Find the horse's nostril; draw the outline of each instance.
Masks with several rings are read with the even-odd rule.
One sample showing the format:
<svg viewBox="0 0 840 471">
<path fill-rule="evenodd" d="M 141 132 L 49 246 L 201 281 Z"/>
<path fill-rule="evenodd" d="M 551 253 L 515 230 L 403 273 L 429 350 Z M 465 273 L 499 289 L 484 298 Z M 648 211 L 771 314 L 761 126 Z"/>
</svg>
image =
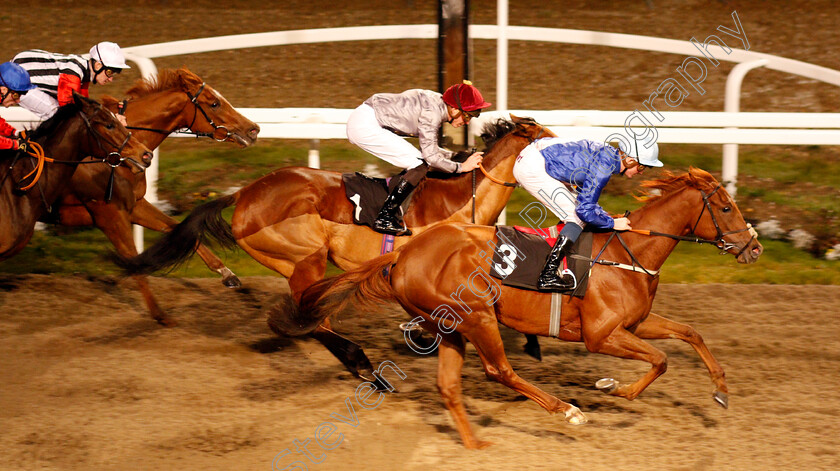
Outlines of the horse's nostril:
<svg viewBox="0 0 840 471">
<path fill-rule="evenodd" d="M 256 139 L 258 135 L 259 131 L 259 127 L 254 127 L 256 128 L 252 128 L 248 133 L 249 137 L 253 138 L 251 139 Z"/>
<path fill-rule="evenodd" d="M 142 157 L 143 162 L 147 164 L 150 164 L 153 158 L 153 154 L 149 152 L 145 152 Z"/>
</svg>

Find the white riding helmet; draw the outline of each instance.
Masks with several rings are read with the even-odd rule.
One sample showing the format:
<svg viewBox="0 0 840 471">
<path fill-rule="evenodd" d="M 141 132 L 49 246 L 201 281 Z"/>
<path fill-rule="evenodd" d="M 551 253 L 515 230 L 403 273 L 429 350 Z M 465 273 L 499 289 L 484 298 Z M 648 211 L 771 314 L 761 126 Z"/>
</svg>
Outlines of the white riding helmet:
<svg viewBox="0 0 840 471">
<path fill-rule="evenodd" d="M 125 58 L 124 54 L 120 48 L 116 43 L 104 41 L 97 44 L 90 49 L 90 57 L 95 60 L 103 64 L 103 66 L 114 69 L 126 69 L 131 68 L 125 62 Z"/>
<path fill-rule="evenodd" d="M 652 146 L 648 147 L 634 139 L 634 143 L 633 148 L 626 152 L 629 156 L 637 160 L 639 163 L 648 167 L 661 167 L 665 164 L 658 160 L 659 149 L 658 144 L 659 143 L 653 142 Z"/>
</svg>

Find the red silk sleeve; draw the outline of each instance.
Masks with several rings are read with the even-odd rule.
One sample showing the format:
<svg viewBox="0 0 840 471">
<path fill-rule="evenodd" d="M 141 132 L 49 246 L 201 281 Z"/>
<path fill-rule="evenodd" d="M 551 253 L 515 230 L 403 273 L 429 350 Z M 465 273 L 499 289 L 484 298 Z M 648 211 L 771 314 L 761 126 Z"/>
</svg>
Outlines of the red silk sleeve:
<svg viewBox="0 0 840 471">
<path fill-rule="evenodd" d="M 63 106 L 72 102 L 73 98 L 73 90 L 86 96 L 87 96 L 87 90 L 82 91 L 81 79 L 77 76 L 63 73 L 59 75 L 57 95 L 59 106 Z"/>
<path fill-rule="evenodd" d="M 16 134 L 17 130 L 6 122 L 1 116 L 0 119 L 0 136 L 11 137 Z"/>
<path fill-rule="evenodd" d="M 9 149 L 16 149 L 18 148 L 18 144 L 16 139 L 10 139 L 12 138 L 4 137 L 0 136 L 0 150 Z"/>
</svg>

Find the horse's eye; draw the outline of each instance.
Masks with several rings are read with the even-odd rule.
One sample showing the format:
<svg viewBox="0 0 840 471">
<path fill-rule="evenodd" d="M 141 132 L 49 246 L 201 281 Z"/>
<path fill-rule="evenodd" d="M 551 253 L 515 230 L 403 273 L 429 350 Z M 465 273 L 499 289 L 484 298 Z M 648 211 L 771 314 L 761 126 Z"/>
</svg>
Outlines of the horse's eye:
<svg viewBox="0 0 840 471">
<path fill-rule="evenodd" d="M 218 108 L 220 105 L 220 103 L 221 102 L 217 101 L 211 104 L 211 108 Z"/>
<path fill-rule="evenodd" d="M 112 123 L 108 123 L 106 126 L 106 128 L 110 130 L 110 129 L 114 129 L 115 127 L 116 126 Z"/>
<path fill-rule="evenodd" d="M 731 211 L 731 207 L 724 207 L 722 210 L 723 213 L 727 213 Z"/>
</svg>

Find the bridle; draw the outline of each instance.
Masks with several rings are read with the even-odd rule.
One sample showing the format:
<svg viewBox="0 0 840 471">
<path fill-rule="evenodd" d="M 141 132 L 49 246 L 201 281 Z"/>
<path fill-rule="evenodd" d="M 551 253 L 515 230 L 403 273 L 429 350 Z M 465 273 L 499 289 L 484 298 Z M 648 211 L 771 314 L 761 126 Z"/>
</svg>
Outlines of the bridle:
<svg viewBox="0 0 840 471">
<path fill-rule="evenodd" d="M 118 145 L 106 138 L 93 128 L 89 118 L 83 113 L 80 114 L 90 134 L 94 136 L 97 145 L 101 151 L 105 152 L 105 149 L 101 142 L 104 141 L 116 150 L 109 152 L 107 156 L 97 161 L 88 161 L 94 163 L 104 162 L 113 167 L 117 167 L 123 162 L 127 160 L 143 168 L 142 164 L 131 158 L 123 157 L 122 152 L 132 136 L 132 132 L 128 132 L 122 143 Z M 58 163 L 71 163 L 64 161 L 52 161 Z"/>
<path fill-rule="evenodd" d="M 676 240 L 694 242 L 700 244 L 708 244 L 713 245 L 721 250 L 720 254 L 726 254 L 729 250 L 739 248 L 738 244 L 732 243 L 725 240 L 726 236 L 743 232 L 749 232 L 751 237 L 740 249 L 735 256 L 736 258 L 740 256 L 757 236 L 755 229 L 748 223 L 745 228 L 726 232 L 722 231 L 715 215 L 711 207 L 710 198 L 723 186 L 719 182 L 716 188 L 708 194 L 699 188 L 697 190 L 701 193 L 704 205 L 697 220 L 693 226 L 688 236 L 676 235 L 647 230 L 633 229 L 626 231 L 646 235 L 667 237 Z M 706 210 L 708 210 L 716 230 L 716 234 L 713 239 L 705 239 L 694 235 L 703 215 Z"/>
<path fill-rule="evenodd" d="M 717 247 L 722 255 L 734 248 L 738 248 L 738 245 L 725 240 L 726 236 L 747 231 L 751 233 L 751 238 L 743 245 L 735 256 L 737 258 L 745 251 L 752 241 L 756 239 L 758 234 L 749 223 L 742 229 L 725 232 L 722 231 L 711 207 L 710 199 L 721 187 L 720 182 L 717 187 L 708 194 L 698 188 L 703 198 L 704 206 L 690 233 L 694 234 L 696 229 L 699 224 L 704 212 L 708 210 L 716 230 L 715 239 L 706 239 L 691 235 L 685 236 L 658 232 L 649 230 L 633 229 L 626 231 L 643 235 L 667 237 L 676 240 L 693 242 L 701 244 L 706 243 Z M 637 272 L 644 273 L 650 276 L 658 276 L 659 270 L 646 270 L 635 256 L 628 245 L 621 236 L 620 231 L 613 230 L 604 245 L 595 257 L 591 258 L 579 255 L 571 255 L 571 257 L 607 266 L 611 266 Z M 633 261 L 632 265 L 601 259 L 602 255 L 613 239 L 617 239 Z M 629 216 L 629 210 L 624 216 Z"/>
<path fill-rule="evenodd" d="M 126 126 L 127 129 L 149 131 L 167 135 L 176 132 L 195 135 L 197 137 L 209 137 L 219 142 L 227 141 L 233 134 L 225 125 L 217 125 L 197 100 L 205 89 L 206 83 L 203 81 L 197 92 L 193 95 L 188 91 L 184 90 L 184 93 L 189 97 L 190 101 L 194 106 L 194 116 L 190 125 L 184 128 L 168 130 L 133 126 Z M 192 128 L 196 121 L 199 111 L 214 130 L 213 132 L 201 132 L 193 131 Z M 124 100 L 118 103 L 119 114 L 124 114 L 128 104 L 128 100 Z M 223 130 L 225 133 L 223 138 L 216 137 L 219 130 Z"/>
<path fill-rule="evenodd" d="M 738 257 L 743 253 L 753 240 L 757 239 L 757 233 L 749 223 L 742 229 L 725 232 L 722 231 L 715 215 L 711 208 L 710 199 L 723 185 L 719 183 L 714 190 L 707 194 L 702 190 L 698 189 L 703 197 L 704 206 L 691 232 L 693 234 L 700 222 L 704 211 L 708 210 L 716 230 L 716 234 L 715 238 L 710 240 L 697 238 L 696 242 L 701 243 L 708 243 L 714 245 L 721 250 L 721 255 L 732 249 L 738 248 L 737 244 L 727 242 L 724 238 L 725 236 L 748 231 L 751 237 L 743 246 L 735 256 Z"/>
</svg>

